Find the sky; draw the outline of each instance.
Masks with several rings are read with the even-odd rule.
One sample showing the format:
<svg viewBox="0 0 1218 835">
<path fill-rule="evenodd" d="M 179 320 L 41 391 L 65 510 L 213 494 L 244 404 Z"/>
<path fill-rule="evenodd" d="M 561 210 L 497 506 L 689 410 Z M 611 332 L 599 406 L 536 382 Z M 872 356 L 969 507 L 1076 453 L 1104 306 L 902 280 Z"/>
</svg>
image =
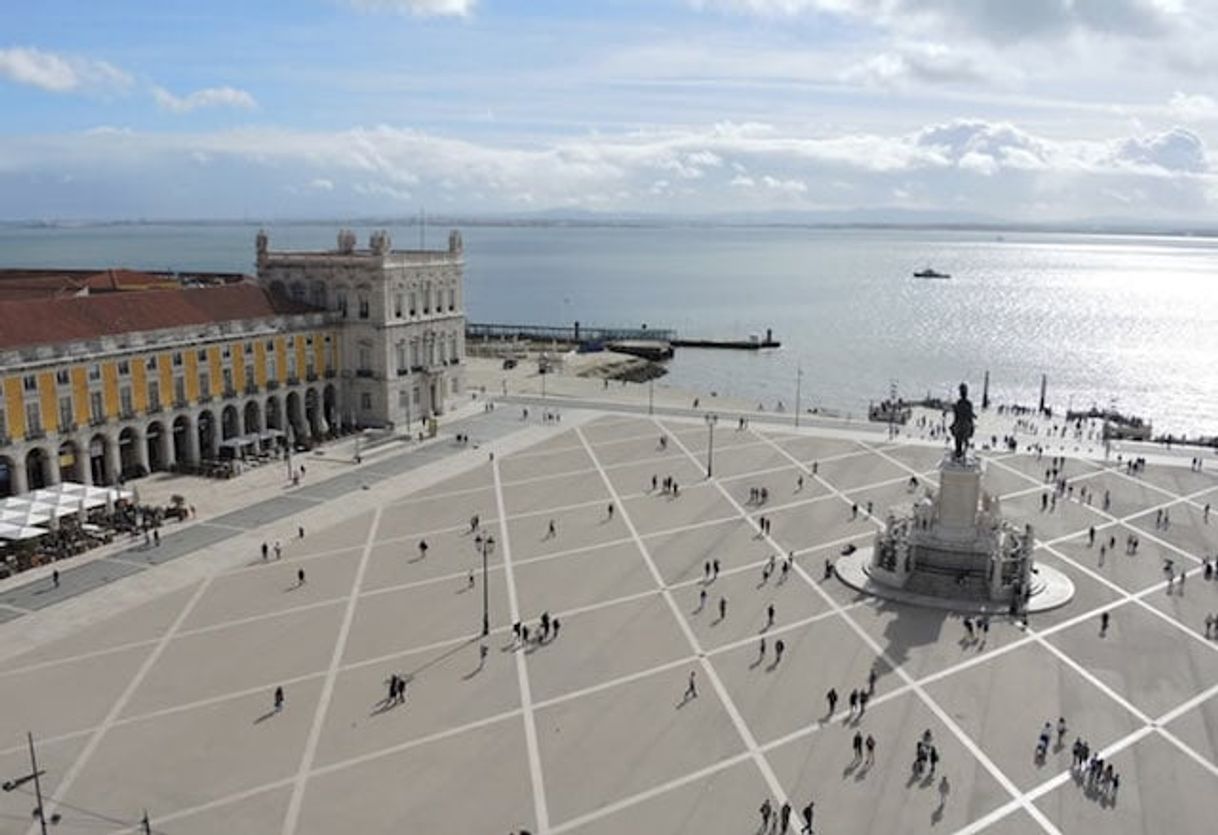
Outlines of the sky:
<svg viewBox="0 0 1218 835">
<path fill-rule="evenodd" d="M 1218 0 L 259 0 L 42 0 L 8 5 L 0 34 L 0 219 L 279 219 L 505 213 L 711 215 L 806 211 L 895 210 L 1028 221 L 1116 218 L 1218 222 Z"/>
</svg>

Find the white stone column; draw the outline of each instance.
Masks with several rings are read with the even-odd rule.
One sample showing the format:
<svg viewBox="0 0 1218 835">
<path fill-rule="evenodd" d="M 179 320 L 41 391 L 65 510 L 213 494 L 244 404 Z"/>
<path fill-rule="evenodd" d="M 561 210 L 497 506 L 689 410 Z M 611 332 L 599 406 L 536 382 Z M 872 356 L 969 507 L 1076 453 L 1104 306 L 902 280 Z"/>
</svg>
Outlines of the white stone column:
<svg viewBox="0 0 1218 835">
<path fill-rule="evenodd" d="M 108 436 L 105 451 L 105 480 L 108 485 L 116 483 L 121 472 L 121 460 L 119 447 L 117 438 Z"/>
<path fill-rule="evenodd" d="M 26 457 L 27 453 L 12 459 L 12 466 L 10 470 L 11 476 L 11 488 L 14 495 L 19 495 L 28 492 L 28 483 L 26 465 Z"/>
<path fill-rule="evenodd" d="M 82 484 L 87 485 L 92 485 L 92 470 L 87 441 L 82 441 L 78 438 L 74 440 L 77 458 L 77 464 L 76 468 Z"/>
<path fill-rule="evenodd" d="M 166 469 L 172 468 L 176 463 L 176 459 L 173 438 L 172 425 L 166 426 L 162 424 L 162 432 L 160 437 L 162 466 Z"/>
<path fill-rule="evenodd" d="M 146 473 L 149 469 L 148 460 L 147 439 L 146 434 L 133 430 L 135 451 L 134 462 L 137 466 L 142 467 Z"/>
<path fill-rule="evenodd" d="M 58 484 L 61 479 L 60 466 L 57 447 L 54 453 L 48 452 L 45 457 L 44 479 L 48 487 Z"/>
</svg>

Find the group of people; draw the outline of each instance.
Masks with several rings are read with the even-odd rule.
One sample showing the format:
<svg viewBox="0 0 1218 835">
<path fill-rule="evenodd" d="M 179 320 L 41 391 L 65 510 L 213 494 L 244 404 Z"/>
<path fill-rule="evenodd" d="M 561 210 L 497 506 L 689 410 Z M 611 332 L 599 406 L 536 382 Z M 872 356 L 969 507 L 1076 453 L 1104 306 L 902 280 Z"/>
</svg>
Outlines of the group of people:
<svg viewBox="0 0 1218 835">
<path fill-rule="evenodd" d="M 514 622 L 512 627 L 514 643 L 519 646 L 527 645 L 530 641 L 530 635 L 534 636 L 536 644 L 543 644 L 550 640 L 557 638 L 561 625 L 558 617 L 553 617 L 547 612 L 543 612 L 538 621 L 535 631 L 530 632 L 529 624 L 518 621 Z"/>
<path fill-rule="evenodd" d="M 654 494 L 659 489 L 662 495 L 670 495 L 674 497 L 679 496 L 679 486 L 673 476 L 665 476 L 662 481 L 658 479 L 658 475 L 654 474 L 651 477 L 651 490 Z"/>
<path fill-rule="evenodd" d="M 1098 753 L 1091 753 L 1090 744 L 1077 737 L 1072 750 L 1073 755 L 1072 770 L 1079 781 L 1084 783 L 1087 792 L 1099 792 L 1104 799 L 1114 800 L 1120 784 L 1120 777 L 1111 762 L 1106 762 Z"/>
<path fill-rule="evenodd" d="M 771 801 L 767 796 L 759 808 L 762 824 L 761 833 L 785 833 L 790 831 L 791 824 L 792 808 L 790 802 L 784 802 L 776 812 Z M 801 811 L 803 825 L 800 830 L 801 833 L 811 833 L 814 814 L 814 802 L 810 801 Z"/>
</svg>

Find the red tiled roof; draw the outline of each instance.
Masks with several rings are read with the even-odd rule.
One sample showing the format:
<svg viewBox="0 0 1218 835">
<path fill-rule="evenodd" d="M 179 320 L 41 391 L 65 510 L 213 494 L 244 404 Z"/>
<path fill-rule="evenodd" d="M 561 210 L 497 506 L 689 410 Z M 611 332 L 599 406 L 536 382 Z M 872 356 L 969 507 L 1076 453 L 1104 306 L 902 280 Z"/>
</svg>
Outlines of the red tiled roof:
<svg viewBox="0 0 1218 835">
<path fill-rule="evenodd" d="M 270 293 L 254 283 L 241 283 L 228 286 L 104 294 L 84 297 L 50 298 L 0 302 L 0 349 L 94 339 L 99 337 L 185 326 L 315 312 L 315 308 Z"/>
<path fill-rule="evenodd" d="M 102 270 L 90 269 L 43 269 L 1 268 L 0 273 L 0 301 L 72 296 L 84 292 L 94 294 L 153 289 L 178 289 L 184 286 L 183 281 L 201 281 L 206 284 L 234 283 L 243 279 L 233 274 L 213 273 L 201 274 L 150 272 L 116 268 Z"/>
</svg>

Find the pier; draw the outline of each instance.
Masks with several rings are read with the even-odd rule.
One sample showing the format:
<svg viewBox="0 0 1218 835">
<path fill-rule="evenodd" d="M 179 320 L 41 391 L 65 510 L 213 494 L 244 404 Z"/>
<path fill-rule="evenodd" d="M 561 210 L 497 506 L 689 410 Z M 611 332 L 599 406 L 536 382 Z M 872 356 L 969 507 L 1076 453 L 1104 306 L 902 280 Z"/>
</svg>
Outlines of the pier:
<svg viewBox="0 0 1218 835">
<path fill-rule="evenodd" d="M 572 344 L 595 349 L 602 348 L 657 359 L 670 358 L 674 348 L 699 348 L 745 350 L 781 348 L 781 342 L 774 339 L 771 328 L 766 330 L 764 338 L 757 336 L 743 339 L 681 338 L 674 329 L 640 327 L 636 328 L 610 327 L 584 327 L 577 321 L 571 326 L 466 322 L 466 342 L 519 341 Z"/>
</svg>

